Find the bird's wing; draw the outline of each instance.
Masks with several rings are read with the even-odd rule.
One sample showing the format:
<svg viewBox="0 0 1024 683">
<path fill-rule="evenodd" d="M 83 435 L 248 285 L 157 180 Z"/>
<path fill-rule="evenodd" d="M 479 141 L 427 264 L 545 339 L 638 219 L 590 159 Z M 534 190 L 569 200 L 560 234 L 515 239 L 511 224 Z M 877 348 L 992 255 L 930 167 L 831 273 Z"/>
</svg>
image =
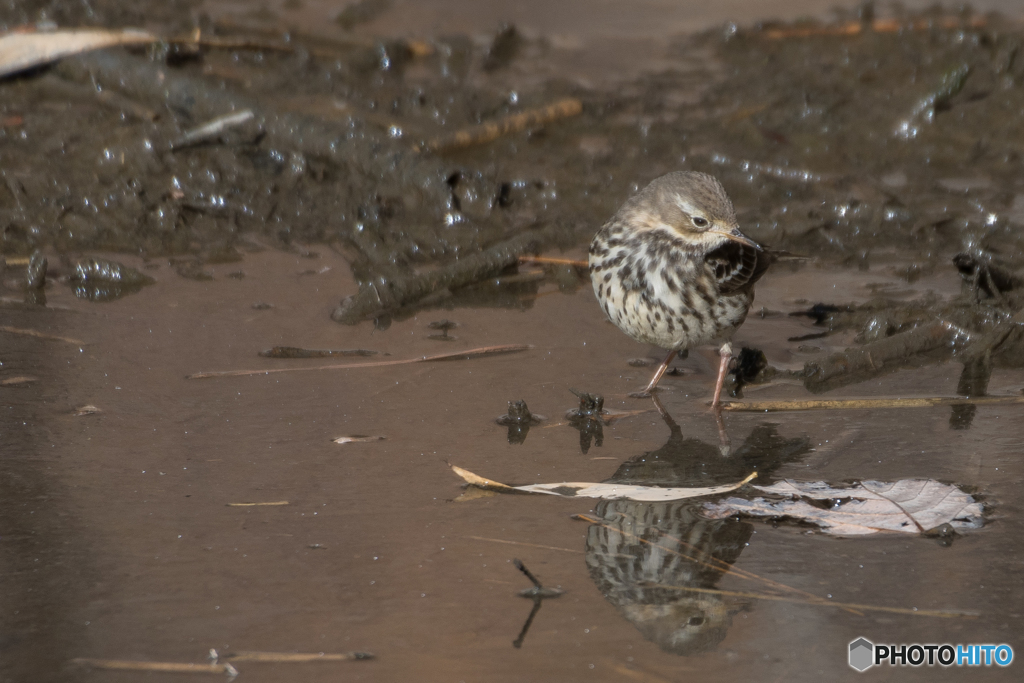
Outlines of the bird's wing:
<svg viewBox="0 0 1024 683">
<path fill-rule="evenodd" d="M 710 267 L 718 284 L 720 294 L 727 295 L 749 290 L 763 275 L 775 259 L 769 252 L 759 250 L 730 240 L 724 245 L 708 253 L 705 258 L 705 263 Z"/>
</svg>

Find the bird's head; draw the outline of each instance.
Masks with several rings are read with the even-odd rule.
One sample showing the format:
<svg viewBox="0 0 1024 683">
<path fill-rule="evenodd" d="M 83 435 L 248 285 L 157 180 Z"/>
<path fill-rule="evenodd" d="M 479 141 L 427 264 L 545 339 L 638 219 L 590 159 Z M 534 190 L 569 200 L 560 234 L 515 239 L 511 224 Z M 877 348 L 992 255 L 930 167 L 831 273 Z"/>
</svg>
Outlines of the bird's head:
<svg viewBox="0 0 1024 683">
<path fill-rule="evenodd" d="M 668 229 L 684 237 L 687 241 L 708 251 L 718 248 L 730 240 L 761 250 L 759 246 L 740 232 L 732 203 L 719 181 L 712 176 L 697 172 L 672 172 L 656 179 L 631 199 L 623 209 L 629 211 L 631 222 L 638 227 L 649 229 Z"/>
</svg>

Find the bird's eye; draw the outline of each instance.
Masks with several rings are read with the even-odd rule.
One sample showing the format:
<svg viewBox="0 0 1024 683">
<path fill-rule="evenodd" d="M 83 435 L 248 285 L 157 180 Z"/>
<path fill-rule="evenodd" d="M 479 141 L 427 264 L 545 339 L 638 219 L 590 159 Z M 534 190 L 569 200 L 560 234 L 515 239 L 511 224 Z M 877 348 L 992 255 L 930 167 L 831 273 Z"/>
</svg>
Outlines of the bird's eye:
<svg viewBox="0 0 1024 683">
<path fill-rule="evenodd" d="M 699 228 L 704 228 L 708 227 L 709 223 L 707 219 L 697 216 L 692 217 L 692 221 L 695 226 Z"/>
</svg>

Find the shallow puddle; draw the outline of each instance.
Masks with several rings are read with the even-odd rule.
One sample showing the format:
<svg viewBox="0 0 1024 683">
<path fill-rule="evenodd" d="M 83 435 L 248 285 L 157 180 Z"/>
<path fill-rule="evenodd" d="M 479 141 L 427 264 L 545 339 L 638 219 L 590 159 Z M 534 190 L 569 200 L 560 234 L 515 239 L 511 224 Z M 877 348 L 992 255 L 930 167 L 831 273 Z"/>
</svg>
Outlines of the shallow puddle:
<svg viewBox="0 0 1024 683">
<path fill-rule="evenodd" d="M 362 0 L 342 28 L 320 0 L 271 2 L 257 10 L 212 0 L 193 16 L 173 3 L 146 18 L 168 35 L 199 29 L 207 44 L 97 53 L 0 82 L 0 602 L 0 682 L 180 680 L 174 670 L 115 670 L 140 663 L 231 665 L 248 681 L 761 681 L 854 680 L 847 648 L 860 636 L 877 644 L 1008 644 L 1021 653 L 1023 437 L 1024 345 L 1019 335 L 1024 187 L 1021 183 L 1024 40 L 1019 25 L 994 15 L 932 12 L 894 22 L 849 10 L 838 24 L 757 25 L 675 37 L 721 18 L 644 2 L 619 26 L 602 11 L 517 2 L 518 29 L 496 27 L 492 8 L 451 0 L 415 5 Z M 741 401 L 984 396 L 1008 403 L 795 411 L 711 413 L 718 350 L 696 349 L 662 380 L 656 399 L 635 399 L 664 351 L 635 344 L 604 318 L 582 269 L 518 255 L 580 260 L 595 229 L 644 181 L 682 166 L 716 173 L 734 198 L 744 232 L 790 253 L 758 283 L 755 303 L 732 345 L 763 350 L 775 378 L 743 387 Z M 464 486 L 453 466 L 510 486 L 572 482 L 698 487 L 772 483 L 931 480 L 960 487 L 985 506 L 981 529 L 841 537 L 789 520 L 709 517 L 702 498 L 654 502 L 511 494 Z M 858 382 L 804 386 L 807 362 L 932 325 L 949 325 L 954 337 L 890 366 L 869 357 Z M 141 10 L 65 8 L 53 16 L 39 3 L 0 11 L 6 29 L 37 21 L 143 25 Z M 1014 666 L 874 668 L 885 680 L 1014 679 Z M 68 283 L 81 257 L 108 258 L 135 270 L 86 259 L 88 274 L 132 274 L 131 283 Z M 245 126 L 194 139 L 211 119 L 251 107 Z M 371 653 L 342 661 L 264 661 L 270 653 Z M 481 124 L 505 131 L 468 148 L 441 145 Z M 489 260 L 467 278 L 437 282 L 483 253 Z M 775 8 L 784 19 L 823 8 L 794 0 Z M 1000 329 L 1000 340 L 965 373 L 965 358 Z M 355 296 L 350 326 L 331 321 L 345 296 Z M 761 496 L 751 485 L 717 498 Z"/>
<path fill-rule="evenodd" d="M 68 286 L 50 286 L 47 309 L 4 308 L 12 326 L 60 335 L 83 343 L 7 335 L 24 352 L 5 359 L 5 373 L 36 376 L 35 383 L 3 388 L 8 409 L 24 417 L 4 453 L 13 478 L 1 503 L 14 535 L 3 535 L 12 566 L 6 594 L 15 634 L 4 646 L 17 657 L 50 662 L 51 678 L 130 681 L 138 674 L 82 670 L 66 664 L 72 657 L 201 663 L 208 651 L 371 652 L 375 660 L 308 664 L 237 662 L 246 680 L 291 680 L 674 680 L 697 674 L 709 680 L 814 680 L 855 675 L 846 662 L 846 645 L 861 635 L 877 643 L 1019 643 L 1020 451 L 1024 436 L 1017 406 L 979 406 L 969 429 L 950 429 L 951 408 L 724 415 L 732 451 L 723 456 L 714 418 L 706 406 L 713 385 L 714 351 L 679 362 L 685 373 L 665 378 L 659 400 L 678 427 L 674 431 L 650 400 L 627 399 L 651 371 L 626 362 L 658 351 L 637 345 L 605 321 L 588 287 L 568 295 L 545 283 L 529 309 L 468 308 L 422 313 L 383 330 L 331 323 L 327 313 L 354 284 L 344 261 L 327 247 L 314 260 L 271 250 L 208 268 L 213 280 L 197 281 L 120 256 L 158 281 L 137 294 L 105 304 L 76 299 Z M 986 505 L 987 524 L 952 541 L 896 534 L 840 539 L 797 524 L 699 518 L 694 503 L 630 503 L 520 495 L 466 496 L 448 463 L 508 484 L 645 479 L 676 486 L 730 483 L 757 469 L 759 482 L 936 479 L 973 491 Z M 806 318 L 755 315 L 759 307 L 788 314 L 841 282 L 845 302 L 868 299 L 878 283 L 901 284 L 887 271 L 835 271 L 810 265 L 766 276 L 752 314 L 734 341 L 764 349 L 773 365 L 798 367 L 808 353 L 786 339 L 817 330 Z M 961 366 L 942 364 L 894 373 L 832 393 L 828 397 L 954 395 Z M 581 453 L 580 435 L 562 416 L 579 402 L 570 389 L 601 393 L 609 410 L 638 411 L 603 426 L 603 440 Z M 463 360 L 363 368 L 307 370 L 310 366 L 399 360 L 505 344 L 533 344 L 523 353 Z M 546 419 L 514 446 L 495 419 L 520 398 Z M 376 350 L 379 356 L 344 359 L 273 359 L 257 355 L 272 346 Z M 512 559 L 566 594 L 543 601 L 524 637 L 520 632 L 534 604 L 516 595 L 530 585 Z M 812 397 L 802 386 L 785 382 L 747 389 L 747 399 Z M 1024 371 L 995 370 L 988 390 L 991 395 L 1020 394 Z M 736 568 L 726 575 L 685 558 L 674 538 Z M 951 273 L 918 280 L 910 289 L 950 296 L 959 286 Z M 292 367 L 296 372 L 186 380 L 195 372 Z M 437 342 L 429 322 L 456 320 L 456 341 Z M 933 679 L 937 670 L 900 669 L 900 680 Z M 386 439 L 339 444 L 331 440 L 345 435 L 380 435 Z M 1005 681 L 1008 671 L 989 666 L 973 674 Z M 74 415 L 85 404 L 101 412 Z M 809 604 L 817 598 L 847 606 Z"/>
</svg>

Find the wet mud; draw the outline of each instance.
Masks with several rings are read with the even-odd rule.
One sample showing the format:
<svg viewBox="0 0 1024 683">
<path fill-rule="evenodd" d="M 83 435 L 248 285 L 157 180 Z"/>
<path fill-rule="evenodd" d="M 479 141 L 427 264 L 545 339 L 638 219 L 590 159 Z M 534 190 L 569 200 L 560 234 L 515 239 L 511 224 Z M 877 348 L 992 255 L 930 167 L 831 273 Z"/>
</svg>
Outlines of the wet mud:
<svg viewBox="0 0 1024 683">
<path fill-rule="evenodd" d="M 1024 389 L 1024 244 L 1024 30 L 1018 20 L 967 11 L 888 14 L 847 11 L 835 22 L 735 24 L 669 41 L 663 68 L 616 81 L 570 77 L 551 67 L 566 55 L 559 41 L 506 23 L 482 35 L 374 38 L 359 31 L 393 14 L 392 2 L 352 2 L 334 18 L 343 36 L 281 31 L 278 15 L 239 24 L 186 1 L 138 11 L 116 3 L 0 8 L 0 24 L 138 25 L 194 40 L 87 54 L 0 81 L 0 488 L 0 570 L 7 585 L 0 620 L 0 681 L 133 680 L 94 661 L 205 663 L 211 647 L 252 680 L 511 680 L 846 679 L 848 642 L 1007 643 L 1022 653 L 1017 572 L 1021 559 L 1021 406 L 969 399 L 1019 397 Z M 929 406 L 714 415 L 708 410 L 718 359 L 713 348 L 676 361 L 653 400 L 631 399 L 664 353 L 633 343 L 603 318 L 581 262 L 592 234 L 629 195 L 660 174 L 682 168 L 712 172 L 729 190 L 745 233 L 781 252 L 732 344 L 742 350 L 726 389 L 743 402 L 944 397 Z M 447 463 L 515 483 L 598 482 L 680 487 L 729 485 L 757 472 L 757 482 L 934 479 L 967 489 L 985 504 L 985 526 L 971 532 L 841 539 L 786 520 L 707 519 L 693 501 L 653 503 L 463 492 Z M 270 663 L 230 657 L 250 652 L 374 654 L 344 661 Z M 1008 680 L 1012 670 L 988 666 L 971 672 L 984 680 Z M 958 673 L 907 667 L 901 681 Z M 524 602 L 522 571 L 535 584 Z"/>
</svg>

